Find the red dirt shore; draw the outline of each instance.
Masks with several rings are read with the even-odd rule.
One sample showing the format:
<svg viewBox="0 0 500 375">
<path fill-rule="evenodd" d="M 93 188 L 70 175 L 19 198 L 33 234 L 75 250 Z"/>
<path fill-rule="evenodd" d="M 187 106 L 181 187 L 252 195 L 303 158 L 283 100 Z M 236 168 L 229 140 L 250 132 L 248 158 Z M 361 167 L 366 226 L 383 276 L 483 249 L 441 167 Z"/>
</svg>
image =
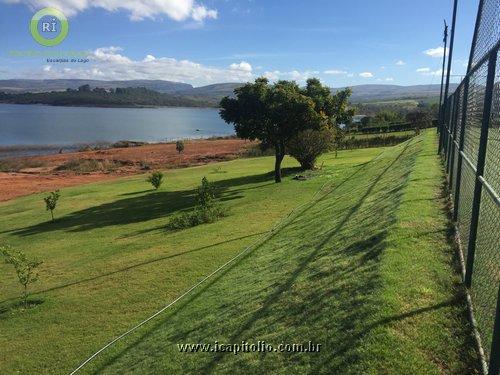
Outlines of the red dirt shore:
<svg viewBox="0 0 500 375">
<path fill-rule="evenodd" d="M 21 160 L 40 163 L 42 167 L 21 169 L 17 172 L 0 172 L 0 201 L 6 201 L 21 196 L 77 185 L 116 178 L 121 176 L 147 172 L 147 168 L 154 169 L 160 169 L 175 168 L 206 164 L 212 162 L 236 159 L 253 142 L 237 139 L 223 139 L 219 140 L 199 140 L 185 141 L 185 151 L 179 155 L 176 150 L 175 143 L 161 144 L 150 144 L 137 147 L 115 148 L 105 150 L 89 151 L 24 158 Z M 70 161 L 87 159 L 95 160 L 102 162 L 110 162 L 120 166 L 114 170 L 98 172 L 80 173 L 56 169 Z"/>
</svg>

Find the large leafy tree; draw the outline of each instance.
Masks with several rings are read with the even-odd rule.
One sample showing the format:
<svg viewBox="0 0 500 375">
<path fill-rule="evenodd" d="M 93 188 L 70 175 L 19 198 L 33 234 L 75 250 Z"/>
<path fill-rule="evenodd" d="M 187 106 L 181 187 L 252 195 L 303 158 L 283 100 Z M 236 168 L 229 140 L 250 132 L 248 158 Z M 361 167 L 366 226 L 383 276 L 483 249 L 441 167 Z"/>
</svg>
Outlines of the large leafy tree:
<svg viewBox="0 0 500 375">
<path fill-rule="evenodd" d="M 285 155 L 288 142 L 301 132 L 308 129 L 319 130 L 323 128 L 334 129 L 338 124 L 352 116 L 351 112 L 348 108 L 349 89 L 332 96 L 330 89 L 322 85 L 318 79 L 312 79 L 308 80 L 306 87 L 302 89 L 294 81 L 279 81 L 271 85 L 266 78 L 257 78 L 254 83 L 248 83 L 235 90 L 235 98 L 226 97 L 222 99 L 220 114 L 223 120 L 234 125 L 236 133 L 239 137 L 252 140 L 258 139 L 265 144 L 275 148 L 275 182 L 281 182 L 281 163 Z"/>
<path fill-rule="evenodd" d="M 252 140 L 258 139 L 267 145 L 273 146 L 275 150 L 275 182 L 281 182 L 281 164 L 286 152 L 286 144 L 294 136 L 302 130 L 313 128 L 320 128 L 321 118 L 315 110 L 314 103 L 311 99 L 302 94 L 300 89 L 295 82 L 279 81 L 273 85 L 269 84 L 268 80 L 264 78 L 259 78 L 253 83 L 249 83 L 235 90 L 235 98 L 226 97 L 222 99 L 220 115 L 226 122 L 234 124 L 236 133 L 239 137 Z"/>
<path fill-rule="evenodd" d="M 349 108 L 349 98 L 351 94 L 351 90 L 347 88 L 338 91 L 333 95 L 329 87 L 322 85 L 319 79 L 315 78 L 311 78 L 307 80 L 306 87 L 302 90 L 303 94 L 309 97 L 314 101 L 316 111 L 321 114 L 327 127 L 333 130 L 341 124 L 349 124 L 354 114 L 354 109 Z"/>
</svg>

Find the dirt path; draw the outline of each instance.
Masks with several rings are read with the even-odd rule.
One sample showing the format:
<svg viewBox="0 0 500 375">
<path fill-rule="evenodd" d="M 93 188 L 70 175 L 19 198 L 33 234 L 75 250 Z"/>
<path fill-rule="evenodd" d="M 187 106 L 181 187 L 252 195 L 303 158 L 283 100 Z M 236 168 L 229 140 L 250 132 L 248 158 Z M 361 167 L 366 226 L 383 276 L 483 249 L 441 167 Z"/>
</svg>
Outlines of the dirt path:
<svg viewBox="0 0 500 375">
<path fill-rule="evenodd" d="M 251 142 L 238 139 L 224 139 L 220 140 L 201 140 L 185 141 L 185 151 L 179 155 L 176 150 L 175 143 L 163 144 L 153 144 L 136 147 L 122 148 L 116 148 L 104 150 L 51 155 L 18 159 L 20 165 L 25 164 L 41 164 L 35 168 L 23 168 L 15 172 L 0 172 L 0 201 L 6 201 L 21 196 L 76 185 L 117 178 L 123 176 L 146 172 L 151 169 L 163 169 L 184 167 L 234 159 L 238 157 L 244 149 L 250 146 Z M 84 160 L 93 160 L 103 164 L 117 166 L 111 170 L 106 170 L 86 173 L 62 169 L 65 163 Z"/>
</svg>

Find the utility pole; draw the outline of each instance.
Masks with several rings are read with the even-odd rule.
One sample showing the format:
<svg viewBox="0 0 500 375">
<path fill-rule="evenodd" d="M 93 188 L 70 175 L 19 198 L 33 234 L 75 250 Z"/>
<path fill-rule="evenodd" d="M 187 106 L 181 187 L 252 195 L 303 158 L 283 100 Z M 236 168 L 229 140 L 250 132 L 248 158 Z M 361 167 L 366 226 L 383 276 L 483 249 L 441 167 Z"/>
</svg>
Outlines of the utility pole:
<svg viewBox="0 0 500 375">
<path fill-rule="evenodd" d="M 442 111 L 442 102 L 444 83 L 444 74 L 446 58 L 447 41 L 448 37 L 448 25 L 446 24 L 446 20 L 442 20 L 444 21 L 444 30 L 443 37 L 444 49 L 442 65 L 442 69 L 441 84 L 440 93 L 438 117 L 438 122 L 437 131 L 441 133 Z"/>
<path fill-rule="evenodd" d="M 448 64 L 445 89 L 444 94 L 442 99 L 443 103 L 443 109 L 441 115 L 442 115 L 441 120 L 441 130 L 440 139 L 441 141 L 439 146 L 439 152 L 441 152 L 442 144 L 443 139 L 444 141 L 444 123 L 447 107 L 447 100 L 449 91 L 449 87 L 451 70 L 453 52 L 455 31 L 458 0 L 454 0 L 453 14 L 452 21 L 450 41 L 450 48 L 448 56 Z M 446 47 L 443 54 L 446 55 Z"/>
</svg>

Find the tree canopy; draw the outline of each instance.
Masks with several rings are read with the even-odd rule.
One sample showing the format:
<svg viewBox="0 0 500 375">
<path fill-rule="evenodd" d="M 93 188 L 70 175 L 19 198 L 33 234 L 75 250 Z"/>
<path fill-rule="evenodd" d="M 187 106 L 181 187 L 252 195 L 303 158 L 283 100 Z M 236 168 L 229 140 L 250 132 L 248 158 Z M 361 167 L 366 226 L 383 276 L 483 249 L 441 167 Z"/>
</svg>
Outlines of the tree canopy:
<svg viewBox="0 0 500 375">
<path fill-rule="evenodd" d="M 302 131 L 309 129 L 318 130 L 324 128 L 333 129 L 340 123 L 351 118 L 353 111 L 348 108 L 348 100 L 351 90 L 344 90 L 333 96 L 328 87 L 322 85 L 318 79 L 309 79 L 305 88 L 300 88 L 295 81 L 279 81 L 271 85 L 266 78 L 257 78 L 254 83 L 249 83 L 235 90 L 235 98 L 224 97 L 220 104 L 220 114 L 223 120 L 228 123 L 233 124 L 237 135 L 242 138 L 253 140 L 257 139 L 266 145 L 274 147 L 275 151 L 275 182 L 281 182 L 281 163 L 286 153 L 287 143 Z"/>
</svg>

